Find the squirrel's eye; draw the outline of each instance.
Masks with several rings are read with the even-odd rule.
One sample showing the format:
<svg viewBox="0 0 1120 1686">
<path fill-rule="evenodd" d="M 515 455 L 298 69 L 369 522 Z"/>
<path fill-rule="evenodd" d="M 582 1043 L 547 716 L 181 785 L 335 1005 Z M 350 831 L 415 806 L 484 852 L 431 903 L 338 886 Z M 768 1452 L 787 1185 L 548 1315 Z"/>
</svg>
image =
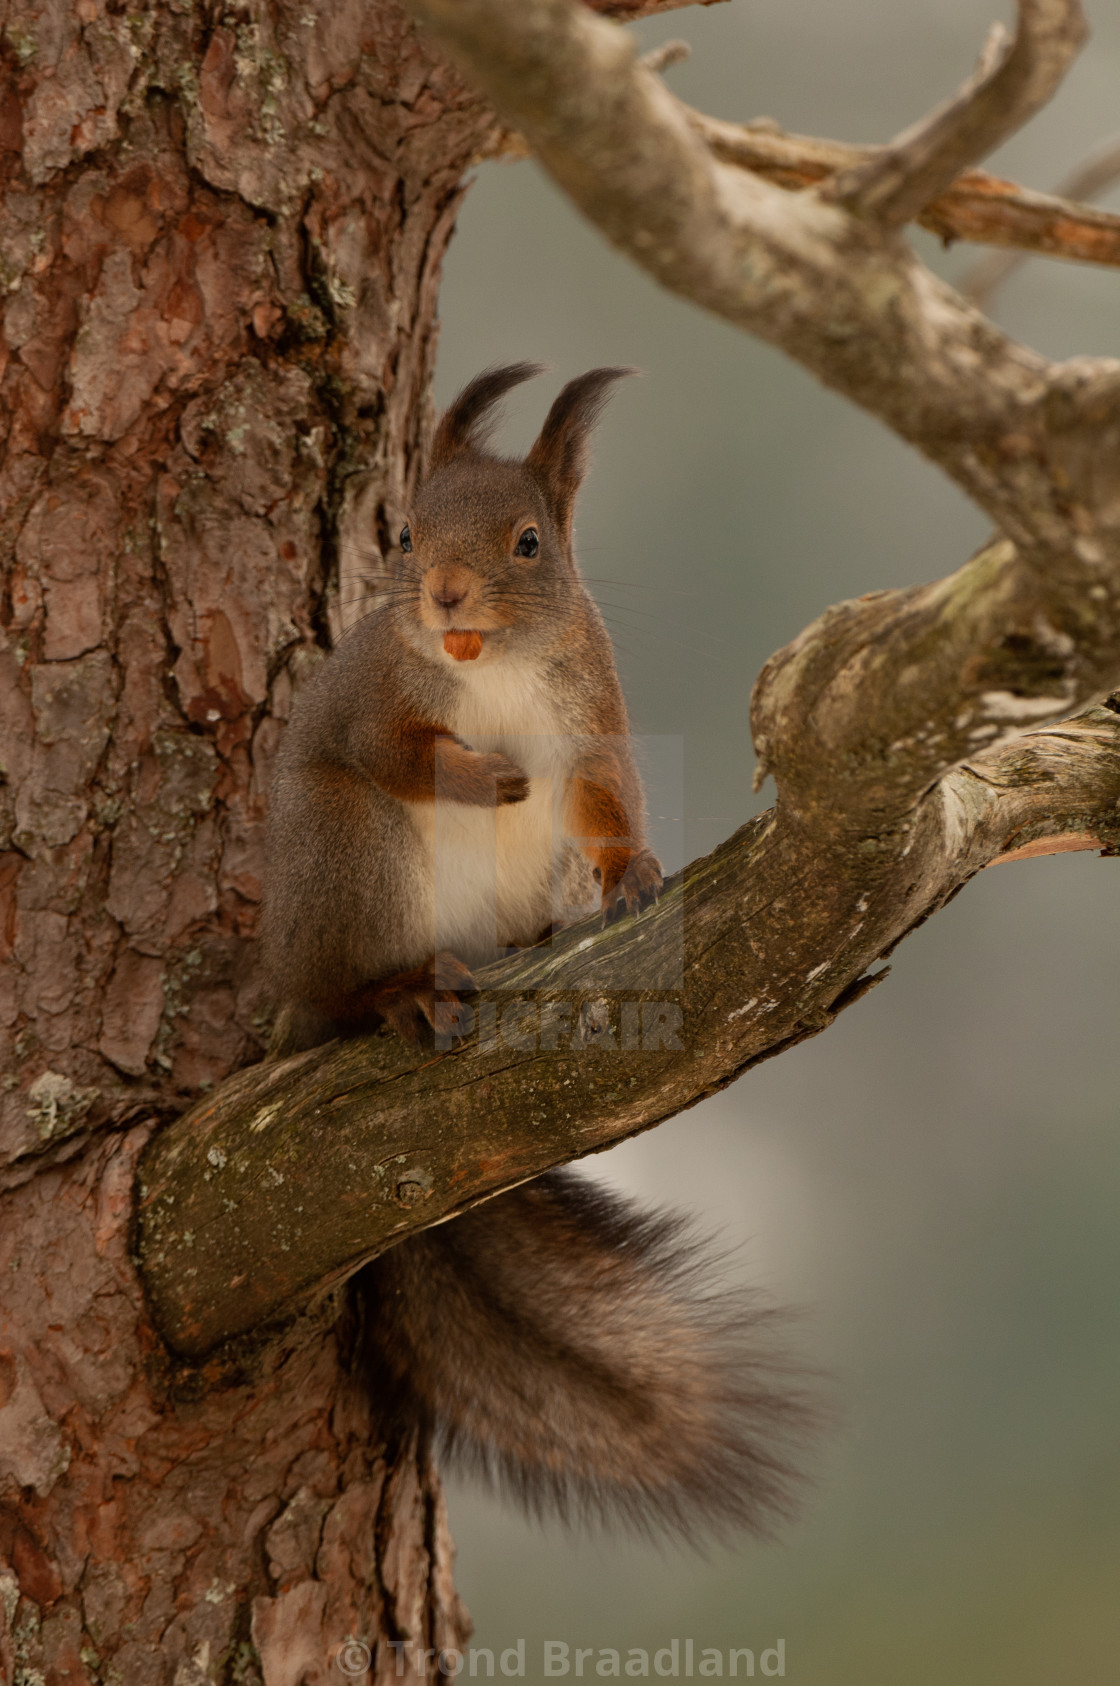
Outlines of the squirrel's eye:
<svg viewBox="0 0 1120 1686">
<path fill-rule="evenodd" d="M 521 534 L 515 547 L 514 554 L 523 557 L 531 559 L 537 557 L 540 548 L 538 530 L 532 526 L 528 526 Z"/>
<path fill-rule="evenodd" d="M 408 553 L 412 552 L 412 541 L 410 527 L 407 523 L 401 530 L 400 537 L 400 545 L 403 552 Z"/>
</svg>

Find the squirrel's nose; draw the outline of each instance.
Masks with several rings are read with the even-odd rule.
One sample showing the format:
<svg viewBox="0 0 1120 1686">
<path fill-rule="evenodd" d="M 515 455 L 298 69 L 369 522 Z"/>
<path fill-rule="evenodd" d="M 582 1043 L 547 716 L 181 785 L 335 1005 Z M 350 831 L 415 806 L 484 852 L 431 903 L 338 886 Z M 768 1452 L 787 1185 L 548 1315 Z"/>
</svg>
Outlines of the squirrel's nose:
<svg viewBox="0 0 1120 1686">
<path fill-rule="evenodd" d="M 434 605 L 447 610 L 453 609 L 463 601 L 470 588 L 471 578 L 469 570 L 459 564 L 451 564 L 435 568 L 428 577 L 428 589 Z"/>
</svg>

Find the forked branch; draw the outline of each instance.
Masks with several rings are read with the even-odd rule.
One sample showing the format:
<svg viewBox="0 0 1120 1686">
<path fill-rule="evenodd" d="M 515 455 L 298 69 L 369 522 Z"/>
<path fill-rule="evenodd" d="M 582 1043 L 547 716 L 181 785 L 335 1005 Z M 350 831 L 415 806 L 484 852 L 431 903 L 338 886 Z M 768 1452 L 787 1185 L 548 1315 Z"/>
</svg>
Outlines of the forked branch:
<svg viewBox="0 0 1120 1686">
<path fill-rule="evenodd" d="M 1098 174 L 1072 177 L 1051 194 L 1036 192 L 982 171 L 969 169 L 915 213 L 914 220 L 946 242 L 967 241 L 1070 260 L 1120 267 L 1120 215 L 1077 202 L 1097 191 Z M 690 120 L 717 158 L 794 190 L 814 185 L 869 161 L 878 149 L 825 139 L 788 134 L 771 122 L 735 124 L 689 110 Z M 1112 181 L 1120 171 L 1120 144 L 1114 143 L 1100 155 L 1101 173 L 1111 165 L 1105 181 Z M 977 304 L 983 303 L 977 287 L 967 283 L 962 290 Z M 1001 269 L 1020 260 L 1017 255 L 995 258 Z"/>
<path fill-rule="evenodd" d="M 1120 142 L 1112 141 L 1051 193 L 1038 192 L 981 170 L 965 170 L 945 190 L 915 213 L 913 220 L 948 244 L 961 241 L 1004 248 L 1004 253 L 976 265 L 976 277 L 960 283 L 963 295 L 979 306 L 1009 270 L 1031 253 L 1072 261 L 1120 267 L 1120 216 L 1080 201 L 1093 198 L 1120 175 Z M 682 106 L 690 122 L 716 158 L 794 191 L 818 185 L 873 158 L 881 148 L 789 133 L 768 117 L 737 124 Z M 498 127 L 480 158 L 526 158 L 532 153 L 522 134 Z M 643 67 L 660 72 L 688 55 L 685 41 L 669 41 L 641 57 Z"/>
<path fill-rule="evenodd" d="M 1051 99 L 1086 37 L 1087 28 L 1079 0 L 1018 0 L 1018 26 L 1013 39 L 999 23 L 993 26 L 974 73 L 953 97 L 895 138 L 885 149 L 839 175 L 823 190 L 823 195 L 854 213 L 896 228 L 911 220 L 965 169 L 989 154 Z"/>
</svg>

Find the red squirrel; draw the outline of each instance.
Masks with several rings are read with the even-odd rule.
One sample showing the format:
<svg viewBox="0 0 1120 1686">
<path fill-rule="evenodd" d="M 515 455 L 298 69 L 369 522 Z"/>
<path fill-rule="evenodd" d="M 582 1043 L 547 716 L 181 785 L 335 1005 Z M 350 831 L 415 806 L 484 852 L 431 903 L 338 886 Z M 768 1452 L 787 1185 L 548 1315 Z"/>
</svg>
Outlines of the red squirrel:
<svg viewBox="0 0 1120 1686">
<path fill-rule="evenodd" d="M 651 905 L 663 884 L 660 866 L 645 839 L 643 798 L 609 637 L 580 577 L 572 546 L 573 503 L 587 466 L 589 436 L 620 368 L 595 369 L 563 387 L 524 461 L 502 460 L 487 449 L 498 399 L 541 370 L 523 363 L 484 371 L 458 395 L 441 419 L 380 605 L 348 633 L 298 701 L 282 747 L 273 797 L 262 945 L 278 1009 L 273 1052 L 287 1052 L 386 1023 L 411 1042 L 430 1042 L 442 1007 L 475 986 L 470 968 L 537 940 L 573 909 L 599 906 L 604 921 Z M 539 1509 L 600 1516 L 687 1535 L 742 1525 L 761 1532 L 786 1508 L 795 1477 L 787 1451 L 808 1424 L 808 1406 L 767 1352 L 766 1313 L 704 1287 L 678 1219 L 647 1214 L 568 1171 L 555 1171 L 410 1239 L 367 1265 L 355 1279 L 379 1405 Z"/>
<path fill-rule="evenodd" d="M 611 383 L 628 370 L 597 369 L 564 387 L 524 463 L 501 462 L 483 450 L 495 402 L 508 388 L 539 371 L 523 364 L 489 371 L 470 384 L 444 415 L 433 440 L 429 473 L 401 535 L 401 552 L 381 610 L 368 615 L 343 643 L 311 687 L 289 729 L 274 794 L 265 954 L 287 1014 L 287 1046 L 301 1046 L 386 1021 L 411 1041 L 430 1038 L 437 1000 L 474 987 L 469 967 L 535 941 L 556 922 L 555 886 L 587 901 L 580 866 L 596 878 L 604 914 L 645 906 L 661 889 L 661 868 L 645 843 L 642 793 L 630 747 L 627 716 L 605 627 L 577 572 L 571 545 L 572 508 L 585 467 L 587 437 Z"/>
</svg>

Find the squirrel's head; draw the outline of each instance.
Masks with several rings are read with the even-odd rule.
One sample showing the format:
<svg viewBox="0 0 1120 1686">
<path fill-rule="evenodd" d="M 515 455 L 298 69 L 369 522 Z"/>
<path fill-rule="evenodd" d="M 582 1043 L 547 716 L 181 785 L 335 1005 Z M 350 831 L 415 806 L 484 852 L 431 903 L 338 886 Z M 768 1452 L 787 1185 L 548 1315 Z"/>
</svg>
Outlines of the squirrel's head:
<svg viewBox="0 0 1120 1686">
<path fill-rule="evenodd" d="M 557 397 L 532 448 L 522 461 L 501 460 L 487 451 L 498 401 L 508 389 L 542 372 L 539 365 L 524 363 L 484 371 L 458 395 L 441 419 L 433 439 L 428 476 L 420 488 L 401 534 L 401 554 L 396 571 L 396 609 L 413 643 L 435 659 L 467 661 L 508 651 L 548 647 L 577 613 L 581 596 L 571 542 L 573 503 L 588 464 L 588 440 L 614 380 L 636 371 L 623 368 L 596 369 L 570 382 Z"/>
</svg>

